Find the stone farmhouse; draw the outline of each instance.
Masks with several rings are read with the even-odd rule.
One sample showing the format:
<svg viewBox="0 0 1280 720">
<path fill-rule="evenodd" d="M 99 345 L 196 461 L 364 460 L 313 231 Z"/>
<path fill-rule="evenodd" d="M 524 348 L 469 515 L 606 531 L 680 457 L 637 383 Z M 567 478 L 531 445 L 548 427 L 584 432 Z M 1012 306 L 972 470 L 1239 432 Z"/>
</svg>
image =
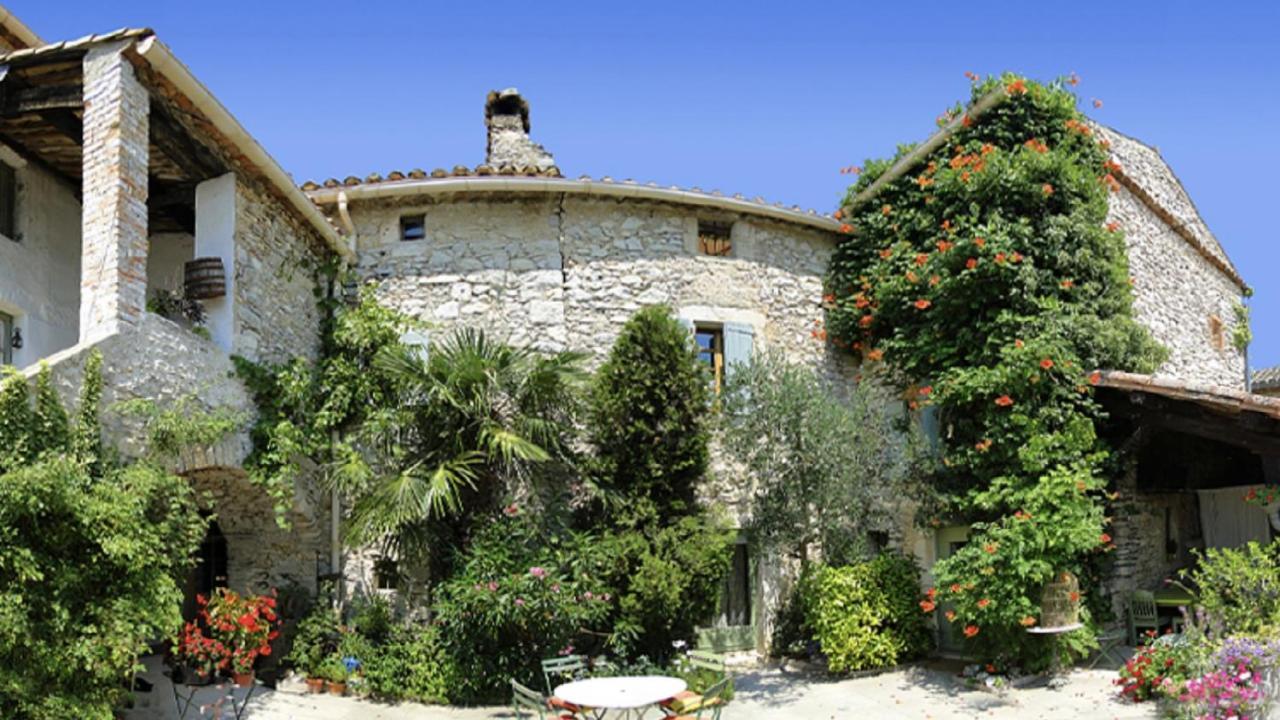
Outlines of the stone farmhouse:
<svg viewBox="0 0 1280 720">
<path fill-rule="evenodd" d="M 513 89 L 490 93 L 484 105 L 485 151 L 480 163 L 297 184 L 149 29 L 128 29 L 49 44 L 0 7 L 0 350 L 3 361 L 34 373 L 38 362 L 48 362 L 61 389 L 73 392 L 89 351 L 103 352 L 109 403 L 135 397 L 171 400 L 194 394 L 205 405 L 253 411 L 250 396 L 231 371 L 233 354 L 260 361 L 317 356 L 320 330 L 316 279 L 307 268 L 337 261 L 376 285 L 380 301 L 431 322 L 435 329 L 473 325 L 542 350 L 578 349 L 602 359 L 624 321 L 641 306 L 664 302 L 676 310 L 716 373 L 762 348 L 775 348 L 833 378 L 853 377 L 854 362 L 811 336 L 823 316 L 823 281 L 829 255 L 842 237 L 833 217 L 733 195 L 603 178 L 567 178 L 550 152 L 532 141 L 530 104 Z M 1116 523 L 1115 591 L 1147 586 L 1187 559 L 1188 548 L 1244 533 L 1220 496 L 1228 488 L 1275 478 L 1280 401 L 1246 393 L 1247 358 L 1232 339 L 1246 285 L 1157 150 L 1104 128 L 1122 170 L 1109 215 L 1126 231 L 1138 316 L 1171 353 L 1154 377 L 1104 373 L 1102 385 L 1119 433 L 1138 459 L 1120 485 L 1134 507 Z M 289 531 L 277 528 L 264 493 L 249 484 L 241 467 L 250 445 L 244 433 L 181 464 L 179 470 L 212 495 L 217 519 L 191 591 L 222 582 L 241 589 L 293 583 L 312 590 L 321 576 L 342 573 L 354 589 L 377 590 L 370 557 L 345 552 L 336 539 L 342 504 L 314 487 L 299 484 Z M 784 580 L 778 564 L 755 557 L 743 538 L 718 618 L 707 618 L 719 641 L 731 647 L 763 647 Z M 208 333 L 197 333 L 148 309 L 148 300 L 182 289 L 191 267 L 222 278 L 222 288 L 202 284 Z M 926 532 L 895 516 L 886 518 L 885 541 L 918 555 L 925 567 L 964 541 L 963 527 Z M 139 427 L 119 418 L 107 430 L 124 448 L 136 447 Z M 748 494 L 729 479 L 721 495 L 744 521 Z M 1264 521 L 1248 525 L 1248 533 L 1269 533 Z"/>
</svg>

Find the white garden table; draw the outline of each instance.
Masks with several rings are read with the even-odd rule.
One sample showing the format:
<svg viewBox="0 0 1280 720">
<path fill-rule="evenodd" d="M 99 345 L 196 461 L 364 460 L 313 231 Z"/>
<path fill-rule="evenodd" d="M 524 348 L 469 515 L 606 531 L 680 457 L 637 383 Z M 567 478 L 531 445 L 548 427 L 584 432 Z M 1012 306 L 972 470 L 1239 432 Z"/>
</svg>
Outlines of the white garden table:
<svg viewBox="0 0 1280 720">
<path fill-rule="evenodd" d="M 553 691 L 556 697 L 582 707 L 622 711 L 620 717 L 630 720 L 642 718 L 644 709 L 675 696 L 687 688 L 686 682 L 678 678 L 659 676 L 631 676 L 584 679 L 557 686 Z"/>
</svg>

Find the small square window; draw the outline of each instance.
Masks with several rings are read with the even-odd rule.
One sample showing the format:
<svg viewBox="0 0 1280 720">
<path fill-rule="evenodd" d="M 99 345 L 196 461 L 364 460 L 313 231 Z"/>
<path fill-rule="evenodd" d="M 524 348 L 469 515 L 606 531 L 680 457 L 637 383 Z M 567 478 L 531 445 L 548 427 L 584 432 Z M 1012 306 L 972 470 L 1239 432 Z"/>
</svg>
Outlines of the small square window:
<svg viewBox="0 0 1280 720">
<path fill-rule="evenodd" d="M 425 239 L 425 215 L 410 215 L 400 217 L 400 235 L 402 241 L 415 241 Z"/>
<path fill-rule="evenodd" d="M 384 557 L 380 557 L 375 560 L 373 568 L 374 574 L 374 585 L 377 590 L 393 590 L 398 587 L 400 578 L 398 563 L 393 559 Z"/>
<path fill-rule="evenodd" d="M 700 220 L 698 222 L 698 248 L 700 253 L 709 256 L 726 257 L 730 255 L 732 251 L 731 231 L 733 223 L 727 222 Z"/>
</svg>

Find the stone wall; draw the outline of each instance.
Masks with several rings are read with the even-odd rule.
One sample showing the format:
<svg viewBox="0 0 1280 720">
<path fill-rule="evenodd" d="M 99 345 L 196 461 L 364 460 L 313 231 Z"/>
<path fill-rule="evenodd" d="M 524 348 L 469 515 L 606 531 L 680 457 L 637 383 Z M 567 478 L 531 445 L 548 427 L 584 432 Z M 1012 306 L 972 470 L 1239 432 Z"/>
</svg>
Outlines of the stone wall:
<svg viewBox="0 0 1280 720">
<path fill-rule="evenodd" d="M 379 282 L 378 295 L 385 303 L 442 328 L 470 324 L 543 351 L 574 349 L 589 352 L 596 363 L 606 356 L 623 323 L 640 307 L 661 303 L 670 304 L 682 318 L 711 322 L 743 322 L 754 326 L 757 347 L 769 346 L 832 374 L 846 373 L 835 353 L 811 335 L 822 319 L 822 280 L 835 237 L 817 230 L 740 217 L 725 217 L 661 203 L 533 195 L 417 204 L 377 201 L 357 204 L 352 212 L 360 243 L 359 270 L 364 278 Z M 733 219 L 733 256 L 720 258 L 696 253 L 697 218 Z M 423 213 L 427 238 L 410 242 L 399 241 L 399 216 Z"/>
<path fill-rule="evenodd" d="M 235 206 L 235 284 L 233 353 L 255 360 L 281 362 L 300 356 L 314 359 L 318 353 L 320 344 L 320 318 L 316 294 L 316 269 L 329 254 L 315 230 L 301 221 L 255 181 L 237 175 Z"/>
<path fill-rule="evenodd" d="M 1124 187 L 1112 194 L 1107 221 L 1119 223 L 1125 233 L 1135 297 L 1135 317 L 1152 331 L 1155 338 L 1170 350 L 1170 357 L 1156 375 L 1243 390 L 1245 383 L 1245 355 L 1232 344 L 1231 332 L 1236 323 L 1235 308 L 1242 300 L 1242 289 L 1224 270 L 1232 266 L 1221 245 L 1206 226 L 1195 205 L 1158 150 L 1108 128 L 1095 126 L 1100 136 L 1110 143 L 1112 159 L 1120 165 Z M 1170 226 L 1174 222 L 1199 248 Z M 1161 209 L 1158 215 L 1151 202 Z"/>
<path fill-rule="evenodd" d="M 79 334 L 81 342 L 92 342 L 139 322 L 145 310 L 147 244 L 147 217 L 150 97 L 136 77 L 132 64 L 122 54 L 127 42 L 90 48 L 84 60 L 83 169 L 82 243 Z"/>
<path fill-rule="evenodd" d="M 15 238 L 0 237 L 0 311 L 12 316 L 24 339 L 24 348 L 14 350 L 14 366 L 24 367 L 77 343 L 80 287 L 80 207 L 74 188 L 45 171 L 5 151 L 0 151 L 0 160 L 14 166 L 17 183 Z"/>
<path fill-rule="evenodd" d="M 90 346 L 77 346 L 47 358 L 55 384 L 68 407 L 74 407 L 82 383 L 84 362 L 95 349 L 102 353 L 104 387 L 102 420 L 105 442 L 128 456 L 140 456 L 146 444 L 142 419 L 113 410 L 119 403 L 134 399 L 151 399 L 162 406 L 189 396 L 203 409 L 225 408 L 244 416 L 244 429 L 213 447 L 194 449 L 175 461 L 172 469 L 191 478 L 196 488 L 208 494 L 206 507 L 214 512 L 228 540 L 229 582 L 234 589 L 260 591 L 294 582 L 314 591 L 318 559 L 328 560 L 328 527 L 324 496 L 309 478 L 299 482 L 290 517 L 292 528 L 284 531 L 275 524 L 271 500 L 262 489 L 252 486 L 240 468 L 251 447 L 247 429 L 257 409 L 224 351 L 212 342 L 153 313 L 144 313 L 139 323 Z"/>
<path fill-rule="evenodd" d="M 1150 208 L 1124 187 L 1113 194 L 1107 220 L 1120 223 L 1125 233 L 1134 292 L 1134 313 L 1137 320 L 1150 329 L 1154 337 L 1170 351 L 1169 359 L 1158 369 L 1156 375 L 1243 390 L 1245 380 L 1244 354 L 1232 344 L 1231 333 L 1236 323 L 1235 308 L 1242 300 L 1240 289 L 1162 221 Z"/>
</svg>

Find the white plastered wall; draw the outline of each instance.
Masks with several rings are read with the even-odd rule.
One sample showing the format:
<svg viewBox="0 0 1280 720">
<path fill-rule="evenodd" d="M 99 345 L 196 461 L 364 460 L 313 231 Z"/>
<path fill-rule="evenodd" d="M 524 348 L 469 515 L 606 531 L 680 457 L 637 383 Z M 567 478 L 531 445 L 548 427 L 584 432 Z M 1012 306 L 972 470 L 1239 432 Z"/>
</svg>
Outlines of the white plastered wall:
<svg viewBox="0 0 1280 720">
<path fill-rule="evenodd" d="M 75 344 L 78 338 L 81 225 L 81 207 L 71 186 L 47 172 L 26 163 L 7 148 L 0 146 L 0 161 L 16 168 L 17 190 L 15 238 L 0 236 L 0 312 L 13 316 L 23 339 L 23 348 L 14 350 L 14 364 L 19 367 L 29 366 L 43 358 Z"/>
<path fill-rule="evenodd" d="M 196 228 L 194 257 L 221 257 L 226 275 L 226 292 L 223 297 L 202 301 L 207 315 L 207 327 L 214 342 L 228 353 L 233 349 L 235 284 L 236 280 L 235 263 L 236 186 L 234 174 L 229 173 L 200 183 L 196 189 Z"/>
</svg>

